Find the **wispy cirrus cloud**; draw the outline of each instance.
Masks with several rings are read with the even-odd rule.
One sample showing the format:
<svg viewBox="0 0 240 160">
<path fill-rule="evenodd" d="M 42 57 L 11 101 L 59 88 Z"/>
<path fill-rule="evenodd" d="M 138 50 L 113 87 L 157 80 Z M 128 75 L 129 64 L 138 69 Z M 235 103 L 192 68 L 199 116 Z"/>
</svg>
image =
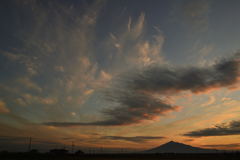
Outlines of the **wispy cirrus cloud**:
<svg viewBox="0 0 240 160">
<path fill-rule="evenodd" d="M 14 34 L 14 40 L 16 44 L 5 47 L 1 46 L 0 53 L 1 58 L 5 61 L 1 71 L 6 73 L 1 80 L 0 85 L 1 92 L 7 92 L 2 96 L 4 100 L 15 99 L 13 107 L 19 105 L 24 106 L 35 103 L 41 106 L 51 104 L 53 110 L 63 104 L 67 104 L 68 106 L 75 107 L 83 104 L 92 93 L 94 93 L 95 89 L 103 86 L 112 77 L 109 73 L 99 67 L 93 45 L 95 43 L 96 33 L 95 29 L 101 8 L 105 5 L 105 1 L 94 1 L 89 3 L 81 2 L 77 4 L 72 2 L 68 3 L 54 1 L 50 2 L 37 2 L 33 0 L 26 0 L 22 3 L 16 1 L 6 4 L 14 8 L 15 12 L 9 13 L 8 11 L 6 16 L 11 15 L 13 21 L 17 21 L 13 31 L 7 30 L 9 35 Z M 6 25 L 12 26 L 12 23 L 6 20 Z M 21 17 L 22 21 L 17 20 Z M 60 88 L 62 91 L 58 92 Z M 54 114 L 58 112 L 51 112 Z M 23 25 L 26 27 L 21 27 Z"/>
<path fill-rule="evenodd" d="M 215 103 L 216 102 L 216 98 L 214 96 L 210 96 L 208 100 L 209 101 L 207 101 L 200 106 L 206 107 L 204 106 L 208 106 Z"/>
<path fill-rule="evenodd" d="M 35 83 L 28 77 L 24 77 L 17 79 L 18 84 L 19 83 L 28 89 L 30 89 L 40 92 L 42 91 L 42 89 L 39 85 Z"/>
<path fill-rule="evenodd" d="M 38 104 L 38 103 L 41 104 L 48 105 L 55 104 L 59 101 L 55 98 L 53 97 L 46 97 L 36 96 L 29 94 L 25 93 L 27 94 L 22 94 L 20 98 L 17 98 L 16 102 L 20 105 L 27 106 L 25 105 Z"/>
<path fill-rule="evenodd" d="M 50 120 L 56 115 L 61 114 L 60 119 L 64 120 L 69 118 L 67 113 L 65 118 L 61 115 L 66 113 L 62 110 L 73 110 L 76 114 L 78 109 L 85 105 L 88 101 L 88 97 L 93 97 L 98 90 L 107 86 L 112 78 L 121 72 L 130 68 L 141 67 L 155 63 L 162 62 L 162 46 L 165 40 L 160 30 L 155 28 L 153 36 L 147 36 L 146 17 L 144 11 L 135 17 L 131 15 L 124 17 L 125 23 L 107 31 L 103 36 L 98 36 L 98 29 L 102 27 L 98 22 L 101 11 L 105 3 L 104 1 L 97 1 L 75 4 L 71 2 L 67 4 L 63 2 L 39 2 L 27 0 L 22 3 L 15 1 L 11 4 L 17 10 L 10 15 L 18 22 L 14 31 L 14 36 L 19 45 L 1 48 L 1 54 L 11 68 L 10 75 L 7 81 L 1 82 L 4 89 L 8 89 L 5 99 L 15 99 L 14 105 L 26 106 L 32 104 L 40 106 L 51 104 L 48 120 Z M 162 100 L 156 99 L 150 97 L 144 97 L 145 101 L 151 101 L 152 105 L 164 105 L 161 110 L 156 108 L 155 111 L 164 114 L 168 111 L 168 107 L 177 109 L 178 107 L 163 104 Z M 96 124 L 100 125 L 122 123 L 118 119 L 113 118 L 115 122 L 105 120 Z M 105 110 L 104 116 L 116 111 Z M 143 115 L 150 118 L 154 116 L 153 114 Z M 129 117 L 131 120 L 130 115 L 124 116 L 122 111 L 121 117 Z M 141 121 L 140 118 L 134 118 L 136 122 Z M 55 109 L 61 106 L 61 109 L 56 112 Z M 143 112 L 140 110 L 138 114 L 142 116 Z M 18 21 L 20 16 L 23 21 Z M 134 98 L 141 96 L 137 94 Z M 12 25 L 7 20 L 8 25 Z"/>
<path fill-rule="evenodd" d="M 211 10 L 211 1 L 202 0 L 196 1 L 192 1 L 187 0 L 183 1 L 180 1 L 180 3 L 178 7 L 174 8 L 173 13 L 176 13 L 174 14 L 178 15 L 178 20 L 182 20 L 181 21 L 180 23 L 185 27 L 187 27 L 189 28 L 193 31 L 201 32 L 207 30 L 209 26 L 209 13 Z"/>
<path fill-rule="evenodd" d="M 110 70 L 115 74 L 120 72 L 125 71 L 130 68 L 136 68 L 146 66 L 150 64 L 157 63 L 164 63 L 164 59 L 161 53 L 162 51 L 162 47 L 165 41 L 165 38 L 159 28 L 155 27 L 155 33 L 150 39 L 146 37 L 146 19 L 145 13 L 141 13 L 135 21 L 130 15 L 128 22 L 124 25 L 123 29 L 119 29 L 118 31 L 114 32 L 110 32 L 109 37 L 104 41 L 103 45 L 105 57 L 109 59 L 108 65 L 111 66 Z"/>
</svg>

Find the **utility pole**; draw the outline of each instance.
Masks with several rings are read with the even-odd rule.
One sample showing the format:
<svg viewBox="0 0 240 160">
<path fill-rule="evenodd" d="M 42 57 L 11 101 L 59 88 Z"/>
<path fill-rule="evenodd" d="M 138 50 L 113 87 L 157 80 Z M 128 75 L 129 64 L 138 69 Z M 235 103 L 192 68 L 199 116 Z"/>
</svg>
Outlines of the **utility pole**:
<svg viewBox="0 0 240 160">
<path fill-rule="evenodd" d="M 31 151 L 31 149 L 32 137 L 30 137 L 29 140 L 28 151 Z"/>
<path fill-rule="evenodd" d="M 74 141 L 72 141 L 72 153 L 74 153 Z"/>
</svg>

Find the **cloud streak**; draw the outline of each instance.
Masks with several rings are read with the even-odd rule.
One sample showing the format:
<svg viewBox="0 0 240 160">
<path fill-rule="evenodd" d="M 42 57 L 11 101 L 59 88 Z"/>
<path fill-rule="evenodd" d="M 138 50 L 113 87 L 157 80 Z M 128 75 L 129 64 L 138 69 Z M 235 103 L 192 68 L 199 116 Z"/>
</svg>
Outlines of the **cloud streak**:
<svg viewBox="0 0 240 160">
<path fill-rule="evenodd" d="M 227 124 L 225 123 L 218 125 L 217 125 L 213 127 L 202 129 L 194 131 L 193 131 L 183 134 L 184 136 L 193 137 L 202 137 L 217 136 L 221 136 L 236 135 L 240 135 L 240 120 L 238 121 L 233 121 Z"/>
<path fill-rule="evenodd" d="M 215 148 L 231 148 L 240 147 L 240 143 L 232 143 L 230 144 L 218 144 L 206 145 L 202 145 L 202 147 Z"/>
<path fill-rule="evenodd" d="M 6 103 L 2 100 L 0 100 L 0 113 L 9 113 L 10 111 L 7 107 Z"/>
<path fill-rule="evenodd" d="M 166 137 L 158 136 L 139 136 L 131 137 L 115 136 L 106 136 L 102 137 L 102 139 L 117 140 L 122 140 L 132 142 L 138 143 L 142 143 L 150 140 L 156 140 L 163 139 Z"/>
<path fill-rule="evenodd" d="M 151 66 L 139 71 L 129 72 L 125 75 L 122 75 L 111 87 L 105 94 L 107 100 L 112 106 L 112 108 L 104 110 L 103 113 L 107 118 L 106 120 L 89 123 L 50 122 L 44 123 L 48 125 L 68 127 L 66 126 L 91 125 L 113 126 L 122 125 L 128 125 L 140 123 L 144 121 L 154 120 L 164 115 L 169 112 L 178 111 L 180 107 L 169 103 L 168 101 L 164 100 L 164 97 L 173 95 L 182 92 L 189 92 L 193 94 L 196 94 L 224 87 L 230 88 L 239 81 L 239 54 L 237 54 L 233 57 L 228 59 L 223 59 L 211 66 L 203 68 L 191 67 L 179 68 L 169 67 Z"/>
</svg>

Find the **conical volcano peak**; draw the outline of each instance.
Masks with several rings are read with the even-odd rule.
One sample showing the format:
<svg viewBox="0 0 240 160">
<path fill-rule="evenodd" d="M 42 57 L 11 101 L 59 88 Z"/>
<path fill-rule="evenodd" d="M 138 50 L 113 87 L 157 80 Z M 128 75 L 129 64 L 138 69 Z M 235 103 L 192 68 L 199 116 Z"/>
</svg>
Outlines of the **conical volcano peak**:
<svg viewBox="0 0 240 160">
<path fill-rule="evenodd" d="M 146 152 L 155 153 L 212 153 L 217 151 L 215 150 L 205 149 L 191 146 L 186 144 L 181 143 L 173 141 L 170 141 L 157 147 L 149 150 Z"/>
<path fill-rule="evenodd" d="M 173 141 L 170 141 L 164 144 L 162 144 L 162 146 L 165 145 L 185 145 L 185 144 Z"/>
<path fill-rule="evenodd" d="M 179 143 L 174 141 L 170 141 L 165 144 L 170 144 Z"/>
</svg>

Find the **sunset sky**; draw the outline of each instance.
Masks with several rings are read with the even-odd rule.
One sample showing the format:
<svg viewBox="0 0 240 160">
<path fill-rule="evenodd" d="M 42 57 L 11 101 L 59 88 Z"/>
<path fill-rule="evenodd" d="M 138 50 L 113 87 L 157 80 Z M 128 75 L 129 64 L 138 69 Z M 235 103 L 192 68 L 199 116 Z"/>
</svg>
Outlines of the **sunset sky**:
<svg viewBox="0 0 240 160">
<path fill-rule="evenodd" d="M 0 150 L 19 151 L 26 151 L 28 147 L 28 138 L 32 137 L 32 147 L 43 151 L 53 148 L 69 147 L 74 141 L 76 148 L 94 148 L 142 150 L 158 146 L 171 140 L 203 148 L 230 149 L 240 149 L 240 92 L 239 88 L 240 72 L 240 1 L 236 0 L 125 0 L 50 0 L 46 1 L 36 0 L 1 0 L 0 5 L 0 111 Z"/>
</svg>

